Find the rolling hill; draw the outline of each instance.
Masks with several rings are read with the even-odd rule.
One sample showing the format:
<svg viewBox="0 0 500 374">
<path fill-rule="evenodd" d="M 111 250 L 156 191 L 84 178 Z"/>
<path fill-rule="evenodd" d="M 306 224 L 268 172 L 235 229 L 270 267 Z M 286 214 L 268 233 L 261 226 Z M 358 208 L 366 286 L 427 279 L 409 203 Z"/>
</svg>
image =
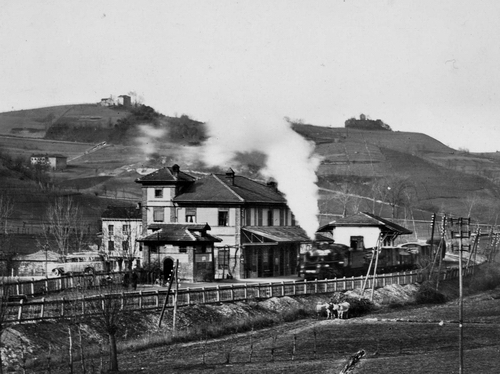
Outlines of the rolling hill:
<svg viewBox="0 0 500 374">
<path fill-rule="evenodd" d="M 410 215 L 414 218 L 428 220 L 432 212 L 443 212 L 459 216 L 470 215 L 482 223 L 494 223 L 499 207 L 500 156 L 496 154 L 473 154 L 455 150 L 424 134 L 413 132 L 362 130 L 349 128 L 336 128 L 299 124 L 293 124 L 293 130 L 316 144 L 316 152 L 323 158 L 318 170 L 318 184 L 321 189 L 319 204 L 323 222 L 341 214 L 344 208 L 348 214 L 358 210 L 369 210 L 386 217 L 402 218 Z M 186 171 L 196 175 L 219 170 L 210 169 L 205 166 L 199 156 L 203 139 L 202 124 L 186 117 L 172 118 L 158 114 L 153 121 L 143 120 L 141 124 L 148 124 L 169 130 L 159 137 L 141 138 L 138 128 L 133 122 L 124 141 L 107 142 L 96 133 L 92 141 L 82 142 L 44 139 L 51 126 L 64 122 L 71 129 L 90 125 L 113 131 L 119 123 L 130 120 L 131 112 L 121 109 L 112 109 L 93 104 L 77 105 L 34 109 L 0 114 L 0 152 L 11 157 L 27 157 L 33 153 L 62 153 L 68 157 L 68 167 L 65 171 L 50 172 L 57 190 L 51 193 L 75 194 L 86 207 L 94 206 L 97 210 L 89 208 L 89 220 L 98 220 L 98 210 L 103 206 L 111 204 L 132 204 L 140 199 L 140 187 L 134 182 L 144 171 L 177 163 Z M 12 191 L 35 191 L 33 183 L 3 168 L 2 179 L 8 181 L 0 189 L 20 201 L 24 199 L 23 206 L 43 206 L 44 199 L 36 193 L 30 192 L 28 197 Z M 266 159 L 260 154 L 240 154 L 232 167 L 237 173 L 256 178 L 260 177 L 258 171 Z M 14 218 L 19 228 L 24 222 L 33 222 L 40 219 L 41 209 L 20 209 Z M 394 193 L 395 186 L 404 182 L 405 187 L 400 193 L 409 195 L 398 201 L 387 191 Z"/>
</svg>

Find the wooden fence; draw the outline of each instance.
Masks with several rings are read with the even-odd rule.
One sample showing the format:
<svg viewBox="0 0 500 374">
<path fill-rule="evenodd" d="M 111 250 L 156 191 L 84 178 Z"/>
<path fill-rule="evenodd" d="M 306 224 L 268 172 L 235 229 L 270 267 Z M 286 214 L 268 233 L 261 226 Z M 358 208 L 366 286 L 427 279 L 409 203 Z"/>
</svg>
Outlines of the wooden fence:
<svg viewBox="0 0 500 374">
<path fill-rule="evenodd" d="M 159 309 L 163 307 L 168 290 L 159 290 L 113 293 L 106 293 L 106 287 L 99 285 L 92 285 L 94 295 L 83 296 L 76 288 L 73 296 L 53 299 L 43 298 L 39 300 L 27 301 L 22 297 L 16 302 L 4 302 L 4 322 L 19 322 L 36 321 L 52 319 L 72 319 L 82 317 L 96 310 L 106 302 L 113 301 L 121 308 L 133 311 Z M 345 277 L 332 279 L 309 281 L 295 281 L 266 283 L 234 284 L 222 286 L 187 288 L 179 289 L 177 295 L 177 306 L 186 306 L 197 304 L 229 302 L 255 300 L 275 297 L 320 294 L 351 290 L 362 287 L 365 277 Z M 35 290 L 41 281 L 48 290 L 62 289 L 63 285 L 76 287 L 75 278 L 68 277 L 28 282 L 18 282 L 12 285 L 18 291 L 16 295 L 23 296 L 22 291 Z M 375 281 L 375 288 L 383 287 L 392 284 L 404 285 L 418 282 L 421 275 L 418 271 L 386 274 L 378 274 Z M 458 267 L 441 272 L 441 280 L 458 278 Z M 167 308 L 173 307 L 174 291 L 170 291 Z M 463 268 L 465 277 L 474 271 L 474 267 Z M 373 276 L 367 280 L 366 289 L 371 289 L 373 285 Z"/>
</svg>

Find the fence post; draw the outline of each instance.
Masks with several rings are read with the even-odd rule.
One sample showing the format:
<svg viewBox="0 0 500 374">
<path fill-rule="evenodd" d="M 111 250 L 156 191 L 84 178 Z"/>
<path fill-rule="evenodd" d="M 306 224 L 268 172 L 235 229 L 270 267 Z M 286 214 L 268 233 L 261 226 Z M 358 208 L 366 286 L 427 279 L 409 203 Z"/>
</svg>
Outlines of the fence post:
<svg viewBox="0 0 500 374">
<path fill-rule="evenodd" d="M 143 301 L 143 292 L 141 289 L 139 292 L 139 309 L 142 309 Z"/>
<path fill-rule="evenodd" d="M 282 296 L 285 296 L 285 288 L 284 281 L 281 282 L 282 286 Z"/>
<path fill-rule="evenodd" d="M 304 279 L 304 286 L 303 293 L 306 294 L 307 294 L 307 279 Z"/>
<path fill-rule="evenodd" d="M 18 278 L 16 281 L 16 289 L 17 295 L 20 295 L 21 294 L 20 289 L 20 282 Z"/>
<path fill-rule="evenodd" d="M 49 291 L 48 279 L 46 277 L 45 282 L 45 292 L 48 293 Z"/>
<path fill-rule="evenodd" d="M 347 286 L 346 277 L 345 275 L 343 278 L 343 289 L 345 290 Z"/>
<path fill-rule="evenodd" d="M 63 317 L 64 317 L 64 303 L 65 299 L 63 296 L 61 300 L 61 305 L 60 316 Z"/>
<path fill-rule="evenodd" d="M 354 276 L 352 276 L 352 288 L 350 288 L 354 290 L 355 288 L 355 283 Z"/>
<path fill-rule="evenodd" d="M 257 284 L 257 297 L 260 298 L 261 296 L 260 284 Z"/>
<path fill-rule="evenodd" d="M 246 301 L 248 298 L 248 285 L 246 282 L 244 285 L 244 297 Z"/>
<path fill-rule="evenodd" d="M 21 322 L 22 318 L 22 314 L 24 301 L 22 298 L 19 302 L 18 317 L 18 322 Z"/>
<path fill-rule="evenodd" d="M 34 295 L 35 291 L 35 280 L 36 279 L 32 278 L 31 287 L 31 295 Z"/>
<path fill-rule="evenodd" d="M 273 294 L 273 286 L 271 281 L 269 284 L 269 288 L 270 292 L 269 293 L 270 297 L 271 297 L 275 296 Z"/>
<path fill-rule="evenodd" d="M 216 287 L 216 301 L 219 302 L 220 302 L 220 287 L 218 284 Z"/>
<path fill-rule="evenodd" d="M 234 301 L 235 301 L 234 285 L 232 283 L 230 286 L 231 300 Z"/>
<path fill-rule="evenodd" d="M 44 297 L 41 299 L 42 305 L 41 304 L 40 318 L 42 318 L 43 320 L 44 316 L 45 303 L 45 299 Z"/>
<path fill-rule="evenodd" d="M 316 277 L 315 281 L 314 290 L 315 290 L 315 294 L 319 293 L 318 292 L 318 280 Z"/>
<path fill-rule="evenodd" d="M 296 281 L 294 281 L 293 284 L 293 294 L 295 297 L 296 293 Z"/>
<path fill-rule="evenodd" d="M 190 305 L 190 299 L 191 301 L 190 294 L 190 288 L 188 288 L 190 287 L 186 288 L 186 293 L 187 305 Z"/>
</svg>

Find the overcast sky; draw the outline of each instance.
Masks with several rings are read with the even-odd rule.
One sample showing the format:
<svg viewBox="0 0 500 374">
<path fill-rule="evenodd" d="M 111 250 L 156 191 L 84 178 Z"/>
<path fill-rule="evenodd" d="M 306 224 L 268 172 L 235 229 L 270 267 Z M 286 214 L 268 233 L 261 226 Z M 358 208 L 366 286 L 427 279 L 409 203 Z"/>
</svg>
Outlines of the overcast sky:
<svg viewBox="0 0 500 374">
<path fill-rule="evenodd" d="M 198 120 L 217 122 L 217 112 L 236 119 L 244 112 L 270 113 L 281 118 L 285 116 L 316 125 L 343 127 L 345 120 L 363 113 L 373 119 L 381 119 L 397 131 L 412 131 L 425 133 L 455 148 L 465 148 L 471 151 L 499 151 L 500 73 L 500 1 L 431 0 L 398 1 L 394 0 L 260 1 L 76 1 L 0 0 L 0 112 L 55 105 L 98 102 L 102 98 L 134 91 L 144 98 L 144 103 L 167 115 L 186 114 Z"/>
</svg>

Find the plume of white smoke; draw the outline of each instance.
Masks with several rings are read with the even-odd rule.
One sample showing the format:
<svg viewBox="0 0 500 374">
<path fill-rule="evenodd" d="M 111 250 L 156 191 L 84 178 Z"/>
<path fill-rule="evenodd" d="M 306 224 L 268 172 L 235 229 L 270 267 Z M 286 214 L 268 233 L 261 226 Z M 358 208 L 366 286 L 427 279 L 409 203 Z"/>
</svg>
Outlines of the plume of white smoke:
<svg viewBox="0 0 500 374">
<path fill-rule="evenodd" d="M 318 218 L 318 192 L 316 171 L 321 161 L 320 157 L 314 153 L 314 143 L 308 141 L 291 129 L 290 124 L 282 118 L 274 118 L 257 119 L 251 116 L 229 119 L 227 115 L 211 120 L 207 123 L 210 137 L 205 144 L 203 155 L 204 161 L 212 166 L 229 165 L 237 152 L 247 152 L 258 151 L 264 153 L 267 157 L 265 169 L 260 172 L 265 176 L 277 181 L 279 190 L 284 193 L 288 204 L 300 226 L 305 230 L 309 237 L 313 239 L 319 225 Z"/>
<path fill-rule="evenodd" d="M 157 147 L 156 143 L 162 138 L 166 135 L 166 130 L 164 127 L 160 128 L 155 127 L 149 124 L 143 124 L 138 126 L 142 136 L 136 138 L 136 141 L 141 149 L 145 155 L 150 155 L 157 151 Z"/>
</svg>

